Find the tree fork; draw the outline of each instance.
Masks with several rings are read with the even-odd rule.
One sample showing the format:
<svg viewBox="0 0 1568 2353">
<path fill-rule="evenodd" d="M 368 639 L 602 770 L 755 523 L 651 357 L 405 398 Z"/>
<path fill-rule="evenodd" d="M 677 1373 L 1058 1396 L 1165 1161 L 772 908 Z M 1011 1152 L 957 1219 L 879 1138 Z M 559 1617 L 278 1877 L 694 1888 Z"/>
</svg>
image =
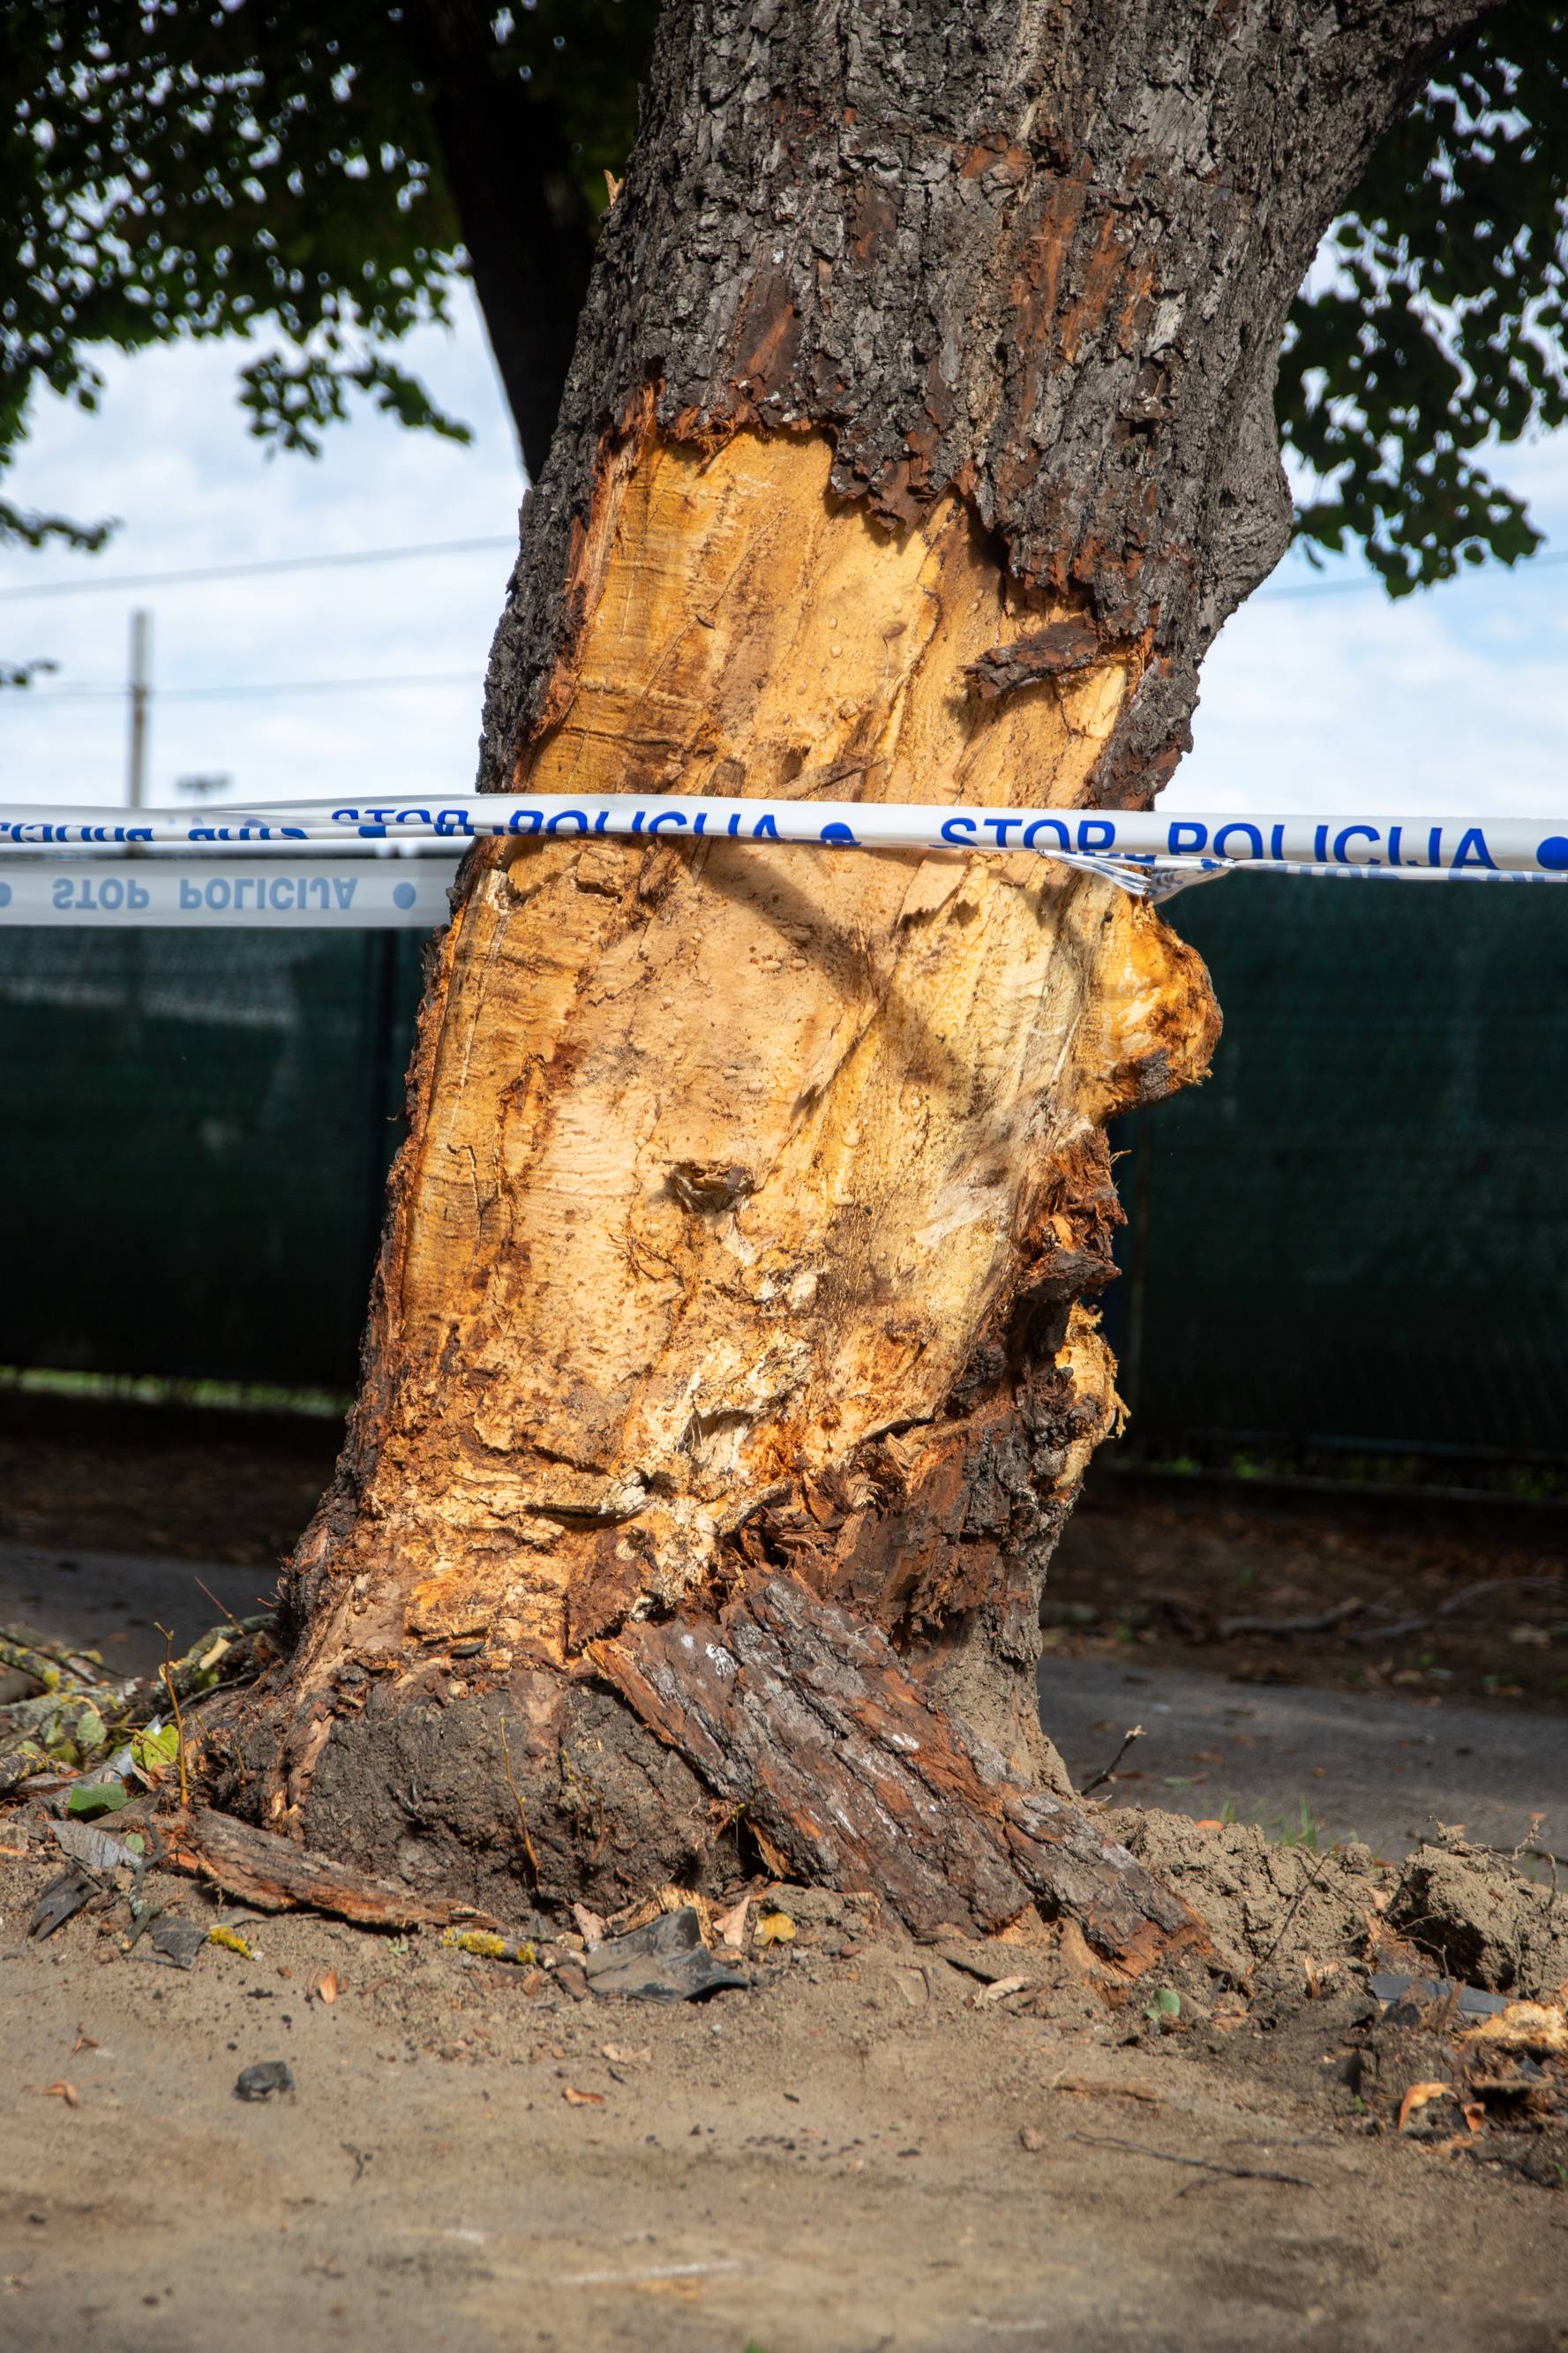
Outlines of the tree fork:
<svg viewBox="0 0 1568 2353">
<path fill-rule="evenodd" d="M 561 835 L 476 851 L 434 960 L 354 1414 L 337 1476 L 289 1573 L 295 1655 L 234 1733 L 218 1788 L 279 1831 L 419 1888 L 524 1878 L 539 1898 L 617 1904 L 664 1878 L 700 1880 L 738 1808 L 776 1866 L 876 1893 L 915 1930 L 1070 1910 L 1105 1953 L 1135 1968 L 1198 1938 L 1195 1923 L 1069 1803 L 1034 1706 L 1039 1593 L 1052 1544 L 1117 1400 L 1089 1296 L 1111 1272 L 1107 1119 L 1203 1075 L 1218 1022 L 1202 964 L 1149 910 L 1100 881 L 1036 860 Z M 1201 653 L 1289 533 L 1270 410 L 1275 355 L 1293 290 L 1375 136 L 1471 6 L 1326 8 L 1246 0 L 1221 10 L 977 0 L 960 11 L 706 0 L 664 20 L 637 153 L 603 242 L 550 466 L 525 509 L 522 554 L 490 665 L 483 781 L 523 791 L 732 793 L 1087 807 L 1146 799 L 1184 748 Z"/>
</svg>

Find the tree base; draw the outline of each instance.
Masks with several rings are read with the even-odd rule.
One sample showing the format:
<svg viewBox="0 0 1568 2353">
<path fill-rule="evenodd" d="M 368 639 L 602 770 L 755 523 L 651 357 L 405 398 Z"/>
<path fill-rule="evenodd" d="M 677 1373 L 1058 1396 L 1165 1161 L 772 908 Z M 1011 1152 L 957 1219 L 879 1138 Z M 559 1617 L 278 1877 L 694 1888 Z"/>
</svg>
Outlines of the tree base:
<svg viewBox="0 0 1568 2353">
<path fill-rule="evenodd" d="M 368 1873 L 393 1875 L 414 1894 L 467 1898 L 504 1916 L 527 1905 L 558 1911 L 577 1901 L 610 1914 L 668 1883 L 702 1890 L 756 1866 L 846 1894 L 874 1894 L 888 1915 L 918 1937 L 995 1932 L 1031 1915 L 1073 1917 L 1098 1953 L 1131 1973 L 1209 1949 L 1200 1919 L 1068 1799 L 1024 1786 L 991 1746 L 960 1725 L 911 1674 L 883 1633 L 786 1577 L 771 1577 L 711 1616 L 637 1621 L 594 1649 L 584 1672 L 521 1672 L 502 1689 L 475 1694 L 445 1668 L 367 1683 L 353 1710 L 331 1718 L 293 1823 L 308 1846 Z M 268 1708 L 209 1736 L 219 1801 L 253 1812 L 273 1744 Z"/>
</svg>

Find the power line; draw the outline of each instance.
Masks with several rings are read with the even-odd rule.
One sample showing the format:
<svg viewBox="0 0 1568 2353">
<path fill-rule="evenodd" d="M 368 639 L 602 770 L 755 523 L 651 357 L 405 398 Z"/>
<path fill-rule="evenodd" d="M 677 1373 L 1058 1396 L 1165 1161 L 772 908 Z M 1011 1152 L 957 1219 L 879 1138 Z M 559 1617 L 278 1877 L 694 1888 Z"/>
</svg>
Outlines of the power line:
<svg viewBox="0 0 1568 2353">
<path fill-rule="evenodd" d="M 269 696 L 457 685 L 478 686 L 483 673 L 470 670 L 452 672 L 384 674 L 371 677 L 158 689 L 155 700 L 160 703 L 176 700 L 265 698 Z M 124 702 L 127 689 L 122 686 L 65 688 L 49 691 L 32 690 L 5 699 L 18 710 L 37 710 L 68 702 Z"/>
<path fill-rule="evenodd" d="M 1349 579 L 1323 580 L 1280 586 L 1267 585 L 1254 593 L 1250 602 L 1309 598 L 1321 596 L 1369 591 L 1384 586 L 1380 575 L 1366 573 Z M 1568 551 L 1555 551 L 1524 559 L 1519 565 L 1503 567 L 1497 565 L 1469 566 L 1450 576 L 1450 581 L 1429 584 L 1436 586 L 1451 585 L 1453 581 L 1495 579 L 1501 569 L 1514 577 L 1523 577 L 1539 569 L 1568 563 Z"/>
<path fill-rule="evenodd" d="M 504 549 L 517 551 L 515 534 L 271 559 L 132 575 L 114 575 L 0 587 L 0 601 L 14 601 L 92 591 L 142 588 L 296 571 L 363 565 Z"/>
<path fill-rule="evenodd" d="M 312 570 L 505 550 L 516 552 L 517 539 L 511 534 L 252 561 L 139 575 L 119 575 L 0 587 L 0 603 L 91 592 L 138 589 Z M 1321 580 L 1279 586 L 1267 585 L 1255 593 L 1255 599 L 1279 600 L 1370 591 L 1384 586 L 1379 576 L 1369 572 L 1351 579 Z M 1568 562 L 1568 551 L 1556 551 L 1527 559 L 1519 569 L 1521 574 Z M 1459 579 L 1478 577 L 1483 572 L 1495 577 L 1497 565 L 1468 568 L 1453 576 Z"/>
</svg>

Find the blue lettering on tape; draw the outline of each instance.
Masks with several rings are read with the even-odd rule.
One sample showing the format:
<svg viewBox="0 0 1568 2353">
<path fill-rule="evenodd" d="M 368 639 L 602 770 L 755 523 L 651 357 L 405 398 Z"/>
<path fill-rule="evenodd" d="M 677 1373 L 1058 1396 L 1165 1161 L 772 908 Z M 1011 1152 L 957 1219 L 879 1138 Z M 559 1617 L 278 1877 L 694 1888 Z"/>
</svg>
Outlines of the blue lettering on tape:
<svg viewBox="0 0 1568 2353">
<path fill-rule="evenodd" d="M 1468 828 L 1462 835 L 1455 853 L 1453 863 L 1456 871 L 1469 866 L 1496 870 L 1496 862 L 1489 854 L 1482 829 L 1479 828 Z"/>
</svg>

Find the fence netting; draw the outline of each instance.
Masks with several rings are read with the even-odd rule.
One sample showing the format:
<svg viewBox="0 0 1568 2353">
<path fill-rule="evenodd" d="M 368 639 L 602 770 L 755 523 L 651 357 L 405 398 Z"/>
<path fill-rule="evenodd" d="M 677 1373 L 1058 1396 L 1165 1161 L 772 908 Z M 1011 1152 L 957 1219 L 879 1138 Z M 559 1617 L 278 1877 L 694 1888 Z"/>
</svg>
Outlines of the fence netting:
<svg viewBox="0 0 1568 2353">
<path fill-rule="evenodd" d="M 1137 1440 L 1212 1449 L 1217 1440 L 1290 1451 L 1352 1446 L 1563 1461 L 1568 1447 L 1568 909 L 1555 892 L 1328 881 L 1305 884 L 1244 875 L 1183 894 L 1168 915 L 1207 961 L 1226 1023 L 1208 1083 L 1124 1123 L 1118 1175 L 1129 1219 L 1115 1316 Z"/>
<path fill-rule="evenodd" d="M 1131 1220 L 1108 1313 L 1139 1443 L 1178 1447 L 1350 1445 L 1568 1462 L 1568 906 L 1557 892 L 1237 877 L 1184 894 L 1168 915 L 1207 959 L 1226 1019 L 1210 1082 L 1122 1124 L 1118 1174 Z M 0 1366 L 338 1388 L 351 1386 L 418 992 L 419 938 L 398 933 L 72 932 L 0 930 L 0 1209 L 8 1247 L 0 1293 Z"/>
<path fill-rule="evenodd" d="M 418 982 L 419 939 L 412 934 L 169 931 L 110 933 L 0 929 L 0 1087 L 6 1140 L 0 1155 L 0 1219 L 10 1243 L 0 1291 L 0 1365 L 341 1388 L 352 1384 L 388 1162 L 395 1145 Z"/>
</svg>

